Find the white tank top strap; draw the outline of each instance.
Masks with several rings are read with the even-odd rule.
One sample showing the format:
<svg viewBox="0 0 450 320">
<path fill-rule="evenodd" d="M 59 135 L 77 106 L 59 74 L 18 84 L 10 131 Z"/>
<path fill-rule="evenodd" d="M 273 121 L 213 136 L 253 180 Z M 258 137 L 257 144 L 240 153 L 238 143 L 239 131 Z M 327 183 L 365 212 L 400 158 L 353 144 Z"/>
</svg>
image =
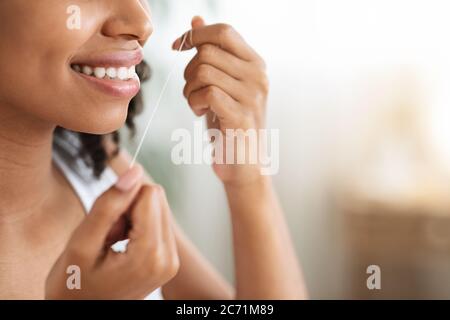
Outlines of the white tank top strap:
<svg viewBox="0 0 450 320">
<path fill-rule="evenodd" d="M 87 165 L 83 159 L 79 156 L 79 152 L 81 144 L 78 136 L 74 133 L 68 132 L 64 132 L 62 136 L 55 135 L 53 146 L 53 160 L 69 182 L 82 203 L 87 215 L 90 211 L 97 198 L 110 188 L 117 182 L 118 178 L 114 171 L 110 167 L 106 167 L 99 179 L 94 176 L 92 168 Z M 149 295 L 146 300 L 163 300 L 161 289 L 159 288 Z M 113 248 L 119 251 L 125 248 L 126 244 L 123 241 Z"/>
<path fill-rule="evenodd" d="M 117 182 L 118 177 L 110 167 L 106 167 L 100 178 L 96 178 L 93 173 L 93 170 L 78 155 L 80 144 L 79 140 L 73 133 L 64 133 L 63 137 L 56 136 L 54 140 L 53 160 L 64 174 L 81 200 L 87 215 L 90 211 L 97 198 Z"/>
</svg>

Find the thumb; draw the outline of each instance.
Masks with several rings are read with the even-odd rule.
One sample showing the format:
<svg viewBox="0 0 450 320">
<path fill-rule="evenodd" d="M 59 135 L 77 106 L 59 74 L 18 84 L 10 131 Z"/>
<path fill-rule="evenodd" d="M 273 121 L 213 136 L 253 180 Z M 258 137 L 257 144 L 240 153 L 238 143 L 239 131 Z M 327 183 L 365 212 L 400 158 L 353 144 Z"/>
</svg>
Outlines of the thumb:
<svg viewBox="0 0 450 320">
<path fill-rule="evenodd" d="M 192 30 L 191 30 L 184 34 L 176 40 L 175 41 L 172 45 L 172 49 L 174 50 L 178 50 L 182 49 L 180 48 L 184 38 L 189 36 L 191 38 L 186 38 L 187 40 L 183 48 L 186 50 L 189 50 L 193 48 L 192 33 L 193 30 L 201 28 L 205 26 L 206 26 L 205 22 L 203 18 L 199 16 L 194 16 L 191 22 Z"/>
<path fill-rule="evenodd" d="M 193 29 L 204 27 L 206 25 L 204 19 L 200 16 L 194 16 L 191 23 Z"/>
<path fill-rule="evenodd" d="M 143 174 L 143 170 L 141 166 L 135 166 L 121 176 L 116 184 L 98 198 L 89 214 L 75 231 L 70 241 L 70 244 L 78 247 L 79 251 L 86 253 L 87 256 L 91 256 L 95 258 L 102 252 L 105 246 L 105 242 L 110 231 L 123 214 L 129 209 L 141 186 L 141 182 Z"/>
</svg>

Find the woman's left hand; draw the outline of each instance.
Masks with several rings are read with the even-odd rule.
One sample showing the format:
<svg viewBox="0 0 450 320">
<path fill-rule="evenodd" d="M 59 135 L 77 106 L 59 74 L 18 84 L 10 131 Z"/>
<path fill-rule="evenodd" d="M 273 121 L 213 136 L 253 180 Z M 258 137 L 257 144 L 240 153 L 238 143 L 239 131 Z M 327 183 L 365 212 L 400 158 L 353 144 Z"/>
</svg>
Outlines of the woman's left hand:
<svg viewBox="0 0 450 320">
<path fill-rule="evenodd" d="M 192 21 L 192 33 L 187 35 L 182 51 L 197 48 L 197 53 L 187 66 L 185 72 L 186 85 L 184 89 L 184 95 L 193 111 L 199 117 L 207 114 L 209 128 L 219 129 L 224 136 L 224 150 L 230 147 L 230 138 L 236 143 L 236 139 L 231 136 L 226 137 L 226 132 L 236 134 L 238 129 L 246 131 L 263 129 L 265 125 L 265 113 L 269 87 L 264 61 L 244 40 L 235 29 L 226 24 L 218 24 L 206 26 L 201 17 L 195 17 Z M 250 182 L 261 176 L 259 163 L 236 164 L 234 160 L 233 163 L 218 164 L 214 162 L 214 169 L 219 178 L 226 184 L 241 184 Z M 183 36 L 174 42 L 173 49 L 178 50 L 182 44 Z M 251 152 L 248 146 L 246 152 Z"/>
</svg>

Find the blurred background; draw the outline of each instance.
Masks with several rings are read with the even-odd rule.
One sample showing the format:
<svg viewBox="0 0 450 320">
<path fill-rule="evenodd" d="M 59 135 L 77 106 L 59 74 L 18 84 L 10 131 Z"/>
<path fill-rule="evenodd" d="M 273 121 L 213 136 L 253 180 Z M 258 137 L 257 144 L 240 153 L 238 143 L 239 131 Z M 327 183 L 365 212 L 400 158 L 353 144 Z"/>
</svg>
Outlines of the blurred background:
<svg viewBox="0 0 450 320">
<path fill-rule="evenodd" d="M 146 48 L 146 58 L 153 70 L 153 79 L 145 85 L 146 112 L 138 121 L 141 134 L 167 74 L 174 64 L 178 66 L 154 121 L 140 158 L 155 180 L 166 188 L 173 211 L 182 227 L 204 254 L 229 280 L 233 281 L 231 234 L 227 204 L 221 185 L 207 165 L 174 166 L 170 159 L 173 129 L 184 128 L 193 131 L 195 119 L 182 95 L 184 67 L 195 53 L 177 53 L 170 50 L 171 43 L 189 28 L 192 15 L 202 15 L 209 23 L 224 22 L 231 23 L 266 60 L 271 86 L 268 127 L 280 129 L 280 172 L 274 179 L 289 224 L 311 297 L 318 299 L 351 298 L 450 298 L 450 42 L 448 38 L 450 2 L 443 0 L 244 0 L 151 0 L 155 31 Z M 380 265 L 382 290 L 369 291 L 366 286 L 367 266 Z M 136 148 L 136 141 L 127 143 L 131 154 Z"/>
</svg>

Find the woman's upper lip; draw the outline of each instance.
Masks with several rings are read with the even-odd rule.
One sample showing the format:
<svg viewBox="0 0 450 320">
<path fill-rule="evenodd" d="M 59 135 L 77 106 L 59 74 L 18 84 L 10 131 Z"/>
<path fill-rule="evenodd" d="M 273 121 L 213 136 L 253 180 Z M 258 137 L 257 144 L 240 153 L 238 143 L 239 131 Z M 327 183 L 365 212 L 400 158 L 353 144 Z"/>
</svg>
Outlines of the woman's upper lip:
<svg viewBox="0 0 450 320">
<path fill-rule="evenodd" d="M 85 57 L 75 58 L 71 61 L 71 65 L 85 65 L 93 67 L 129 67 L 137 65 L 142 62 L 143 58 L 143 53 L 142 49 L 137 49 L 135 50 L 130 50 L 114 51 L 98 53 L 93 53 Z"/>
</svg>

